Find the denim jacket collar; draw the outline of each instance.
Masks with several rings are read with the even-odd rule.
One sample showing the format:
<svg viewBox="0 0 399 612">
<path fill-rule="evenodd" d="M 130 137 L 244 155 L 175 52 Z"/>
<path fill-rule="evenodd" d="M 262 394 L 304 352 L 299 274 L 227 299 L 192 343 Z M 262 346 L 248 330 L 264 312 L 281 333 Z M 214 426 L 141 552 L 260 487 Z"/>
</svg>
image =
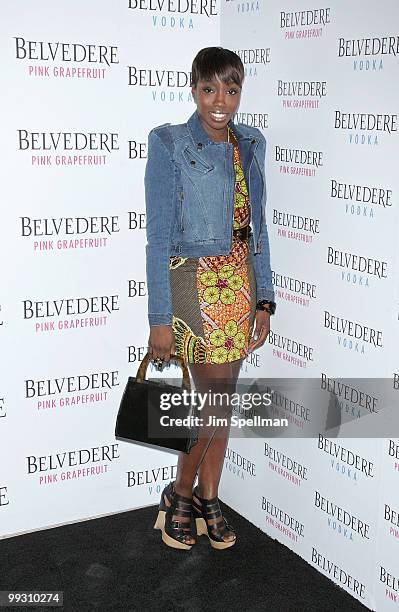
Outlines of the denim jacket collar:
<svg viewBox="0 0 399 612">
<path fill-rule="evenodd" d="M 199 145 L 206 146 L 210 145 L 215 143 L 208 135 L 203 127 L 199 117 L 197 108 L 187 121 L 187 125 L 193 139 L 197 146 Z M 245 135 L 233 121 L 232 118 L 228 123 L 228 125 L 233 131 L 238 141 L 245 140 L 249 140 L 257 142 L 259 139 L 255 136 L 249 136 Z"/>
</svg>

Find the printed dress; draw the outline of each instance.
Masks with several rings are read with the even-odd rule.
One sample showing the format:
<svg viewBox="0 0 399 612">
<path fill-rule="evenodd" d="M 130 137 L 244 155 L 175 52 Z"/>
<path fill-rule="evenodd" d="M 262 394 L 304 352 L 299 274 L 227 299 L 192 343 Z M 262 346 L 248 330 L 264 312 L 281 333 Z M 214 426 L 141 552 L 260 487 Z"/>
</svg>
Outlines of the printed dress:
<svg viewBox="0 0 399 612">
<path fill-rule="evenodd" d="M 232 248 L 228 255 L 200 257 L 196 258 L 171 257 L 169 266 L 171 287 L 173 316 L 172 327 L 175 336 L 176 354 L 182 357 L 188 363 L 209 363 L 220 364 L 244 358 L 248 353 L 248 346 L 255 318 L 256 281 L 250 258 L 248 240 L 233 234 Z M 235 185 L 233 215 L 233 230 L 246 227 L 250 222 L 250 205 L 247 187 L 241 163 L 238 144 L 232 130 L 228 128 L 234 152 Z"/>
</svg>

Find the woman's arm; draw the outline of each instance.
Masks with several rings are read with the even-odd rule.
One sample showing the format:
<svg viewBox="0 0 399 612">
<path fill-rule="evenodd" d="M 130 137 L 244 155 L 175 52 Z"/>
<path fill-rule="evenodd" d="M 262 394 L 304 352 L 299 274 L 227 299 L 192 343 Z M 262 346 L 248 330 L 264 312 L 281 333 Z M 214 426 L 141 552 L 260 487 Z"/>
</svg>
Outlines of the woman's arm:
<svg viewBox="0 0 399 612">
<path fill-rule="evenodd" d="M 252 258 L 257 287 L 257 293 L 256 300 L 266 300 L 275 301 L 275 294 L 272 279 L 272 273 L 270 259 L 270 249 L 267 225 L 266 222 L 266 203 L 267 197 L 266 190 L 265 167 L 266 145 L 266 140 L 262 133 L 258 131 L 262 138 L 260 153 L 260 169 L 264 183 L 264 187 L 263 196 L 261 204 L 262 218 L 261 228 L 259 240 L 259 244 L 261 252 L 254 254 Z"/>
<path fill-rule="evenodd" d="M 266 189 L 265 168 L 266 140 L 260 130 L 261 140 L 260 169 L 264 183 L 264 190 L 261 204 L 262 220 L 260 235 L 259 239 L 260 253 L 252 254 L 252 260 L 255 274 L 257 290 L 256 293 L 256 301 L 265 300 L 275 301 L 275 297 L 274 288 L 272 282 L 272 274 L 270 260 L 270 250 L 267 226 L 266 221 Z M 270 331 L 270 316 L 269 312 L 262 310 L 256 310 L 255 325 L 252 338 L 249 345 L 249 353 L 263 345 Z"/>
<path fill-rule="evenodd" d="M 173 221 L 173 204 L 175 172 L 174 166 L 169 152 L 154 128 L 149 134 L 148 139 L 147 160 L 144 179 L 145 187 L 146 219 L 146 233 L 147 237 L 146 254 L 146 269 L 148 300 L 148 319 L 150 326 L 172 324 L 172 305 L 169 272 L 170 241 Z"/>
</svg>

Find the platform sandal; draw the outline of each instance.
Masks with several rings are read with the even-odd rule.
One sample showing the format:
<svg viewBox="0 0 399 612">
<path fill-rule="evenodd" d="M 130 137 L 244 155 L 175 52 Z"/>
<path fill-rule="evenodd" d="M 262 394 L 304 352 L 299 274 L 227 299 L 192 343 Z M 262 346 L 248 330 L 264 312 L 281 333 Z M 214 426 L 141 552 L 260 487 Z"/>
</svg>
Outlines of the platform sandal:
<svg viewBox="0 0 399 612">
<path fill-rule="evenodd" d="M 222 515 L 218 498 L 208 499 L 201 498 L 194 488 L 193 497 L 193 511 L 196 523 L 197 536 L 207 535 L 209 539 L 211 546 L 216 549 L 225 549 L 233 546 L 236 542 L 235 532 L 232 526 L 230 526 Z M 223 539 L 226 534 L 234 534 L 234 539 L 227 541 Z"/>
<path fill-rule="evenodd" d="M 161 497 L 158 514 L 154 527 L 154 529 L 160 529 L 162 532 L 162 539 L 164 543 L 173 548 L 185 550 L 190 550 L 193 544 L 188 544 L 184 541 L 188 536 L 193 538 L 191 526 L 192 500 L 176 493 L 174 487 L 174 483 L 170 482 L 163 491 Z M 187 521 L 172 520 L 173 516 L 184 517 Z"/>
</svg>

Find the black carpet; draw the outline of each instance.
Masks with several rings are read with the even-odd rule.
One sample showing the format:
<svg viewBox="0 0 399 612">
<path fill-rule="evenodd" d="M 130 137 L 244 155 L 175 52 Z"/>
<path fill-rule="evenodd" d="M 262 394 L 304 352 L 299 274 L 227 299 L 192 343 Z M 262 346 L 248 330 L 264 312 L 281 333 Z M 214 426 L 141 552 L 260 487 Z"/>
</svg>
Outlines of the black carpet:
<svg viewBox="0 0 399 612">
<path fill-rule="evenodd" d="M 64 608 L 33 607 L 8 609 L 12 610 L 125 611 L 177 611 L 198 612 L 209 611 L 298 612 L 363 611 L 367 609 L 288 549 L 269 537 L 230 509 L 223 506 L 226 515 L 238 534 L 237 544 L 229 550 L 217 551 L 212 549 L 207 538 L 203 535 L 191 551 L 176 551 L 161 542 L 161 532 L 152 528 L 156 515 L 156 507 L 141 509 L 6 539 L 0 541 L 0 590 L 64 590 Z"/>
</svg>

